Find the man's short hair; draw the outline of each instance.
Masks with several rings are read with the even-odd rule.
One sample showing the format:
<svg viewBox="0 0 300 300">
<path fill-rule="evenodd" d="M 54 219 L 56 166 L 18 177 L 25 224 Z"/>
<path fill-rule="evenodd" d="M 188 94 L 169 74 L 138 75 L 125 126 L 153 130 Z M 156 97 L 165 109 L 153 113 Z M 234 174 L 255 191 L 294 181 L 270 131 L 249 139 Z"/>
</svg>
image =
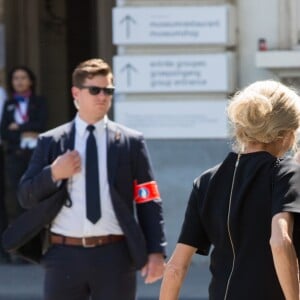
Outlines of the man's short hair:
<svg viewBox="0 0 300 300">
<path fill-rule="evenodd" d="M 93 58 L 95 59 L 90 59 L 80 63 L 75 69 L 73 72 L 72 77 L 72 82 L 73 86 L 80 87 L 83 85 L 84 81 L 88 78 L 90 79 L 98 75 L 105 76 L 110 75 L 111 77 L 111 81 L 113 84 L 113 76 L 111 68 L 108 63 L 101 59 Z"/>
</svg>

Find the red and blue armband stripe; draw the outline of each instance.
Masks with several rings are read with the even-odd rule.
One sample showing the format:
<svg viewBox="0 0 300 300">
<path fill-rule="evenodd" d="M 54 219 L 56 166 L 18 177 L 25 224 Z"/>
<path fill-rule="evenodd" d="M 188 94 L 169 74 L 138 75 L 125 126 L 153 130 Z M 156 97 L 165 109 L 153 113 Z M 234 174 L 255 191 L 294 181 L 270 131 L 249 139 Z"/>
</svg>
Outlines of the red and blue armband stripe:
<svg viewBox="0 0 300 300">
<path fill-rule="evenodd" d="M 152 181 L 139 184 L 138 185 L 136 179 L 134 182 L 134 199 L 137 204 L 139 204 L 155 200 L 160 200 L 160 195 L 156 181 Z"/>
</svg>

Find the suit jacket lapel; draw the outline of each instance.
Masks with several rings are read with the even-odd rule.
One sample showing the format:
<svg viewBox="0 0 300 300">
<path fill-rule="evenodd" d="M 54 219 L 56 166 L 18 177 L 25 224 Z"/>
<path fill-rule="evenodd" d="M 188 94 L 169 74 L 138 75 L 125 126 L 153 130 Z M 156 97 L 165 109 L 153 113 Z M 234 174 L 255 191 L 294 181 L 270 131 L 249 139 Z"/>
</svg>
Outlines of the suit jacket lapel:
<svg viewBox="0 0 300 300">
<path fill-rule="evenodd" d="M 112 122 L 108 121 L 107 128 L 107 164 L 108 180 L 111 185 L 114 181 L 114 180 L 116 173 L 120 144 L 121 137 L 121 133 L 117 127 Z"/>
<path fill-rule="evenodd" d="M 76 131 L 75 125 L 75 121 L 71 121 L 70 125 L 66 131 L 63 135 L 60 140 L 59 153 L 58 155 L 62 154 L 69 150 L 74 150 L 75 140 L 75 129 Z M 67 188 L 67 180 L 63 180 L 63 185 L 64 185 L 63 189 L 65 190 L 67 195 L 66 200 L 64 204 L 65 206 L 70 207 L 72 206 L 72 201 L 68 193 Z"/>
<path fill-rule="evenodd" d="M 37 101 L 35 97 L 36 96 L 30 96 L 28 100 L 27 115 L 29 119 L 30 120 L 31 120 L 33 115 L 34 115 L 36 106 L 36 101 Z M 16 99 L 15 101 L 16 105 L 18 103 Z"/>
<path fill-rule="evenodd" d="M 31 96 L 29 99 L 28 104 L 27 115 L 30 121 L 32 114 L 33 116 L 33 113 L 35 105 L 35 99 Z"/>
<path fill-rule="evenodd" d="M 64 153 L 68 150 L 72 150 L 74 149 L 75 135 L 75 122 L 70 122 L 72 123 L 69 123 L 64 132 L 59 134 L 60 135 L 54 138 L 51 146 L 50 147 L 49 159 L 49 163 L 52 163 L 58 156 L 63 154 Z"/>
<path fill-rule="evenodd" d="M 75 123 L 73 120 L 70 124 L 70 126 L 63 136 L 62 137 L 60 143 L 60 151 L 61 153 L 65 153 L 68 150 L 74 150 L 75 140 Z"/>
</svg>

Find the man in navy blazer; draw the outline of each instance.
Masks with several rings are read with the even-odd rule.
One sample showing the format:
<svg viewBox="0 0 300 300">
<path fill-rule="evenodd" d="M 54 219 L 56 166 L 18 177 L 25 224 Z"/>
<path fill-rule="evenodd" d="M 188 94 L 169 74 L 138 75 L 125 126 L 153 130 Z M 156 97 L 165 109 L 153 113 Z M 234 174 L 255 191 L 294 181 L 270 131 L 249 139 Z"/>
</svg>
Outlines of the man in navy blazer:
<svg viewBox="0 0 300 300">
<path fill-rule="evenodd" d="M 73 73 L 73 82 L 72 93 L 78 112 L 73 121 L 40 135 L 38 143 L 28 168 L 20 182 L 19 199 L 21 205 L 35 215 L 45 207 L 46 198 L 58 203 L 58 210 L 47 225 L 50 246 L 42 258 L 42 263 L 45 267 L 44 299 L 49 300 L 87 299 L 134 300 L 136 291 L 136 270 L 140 268 L 146 283 L 151 283 L 161 278 L 164 269 L 165 241 L 161 202 L 159 192 L 153 174 L 146 145 L 142 135 L 138 132 L 109 120 L 106 115 L 110 107 L 114 90 L 112 73 L 108 64 L 100 59 L 92 59 L 83 62 L 76 67 Z"/>
</svg>

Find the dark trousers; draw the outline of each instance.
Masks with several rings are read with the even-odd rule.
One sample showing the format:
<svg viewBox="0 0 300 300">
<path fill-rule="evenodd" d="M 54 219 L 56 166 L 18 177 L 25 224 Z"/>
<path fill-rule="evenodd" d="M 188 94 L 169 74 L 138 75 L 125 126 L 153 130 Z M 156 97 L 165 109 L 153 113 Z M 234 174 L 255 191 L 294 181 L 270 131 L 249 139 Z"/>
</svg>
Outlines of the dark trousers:
<svg viewBox="0 0 300 300">
<path fill-rule="evenodd" d="M 136 272 L 132 264 L 125 241 L 118 242 L 92 248 L 86 248 L 74 246 L 54 245 L 50 248 L 44 257 L 42 263 L 45 267 L 44 300 L 134 300 L 136 291 Z"/>
</svg>

